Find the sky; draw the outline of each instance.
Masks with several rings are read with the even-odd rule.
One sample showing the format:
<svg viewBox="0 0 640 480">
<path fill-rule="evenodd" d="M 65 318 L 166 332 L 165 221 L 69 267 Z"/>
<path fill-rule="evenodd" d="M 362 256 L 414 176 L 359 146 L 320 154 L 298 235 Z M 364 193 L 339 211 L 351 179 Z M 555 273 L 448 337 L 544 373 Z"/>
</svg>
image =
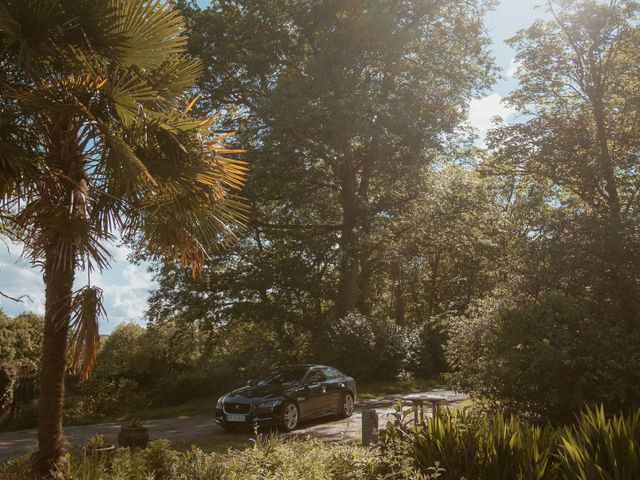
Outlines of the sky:
<svg viewBox="0 0 640 480">
<path fill-rule="evenodd" d="M 472 101 L 470 107 L 469 122 L 478 129 L 482 138 L 491 124 L 491 118 L 499 116 L 506 120 L 513 118 L 513 111 L 500 102 L 518 84 L 513 77 L 515 67 L 513 63 L 514 51 L 503 42 L 514 35 L 517 31 L 530 25 L 534 20 L 545 16 L 544 8 L 535 8 L 546 0 L 501 0 L 500 4 L 486 19 L 486 27 L 493 43 L 493 51 L 497 66 L 502 70 L 502 77 L 484 97 Z M 105 309 L 109 318 L 100 325 L 100 334 L 109 334 L 119 323 L 128 322 L 145 324 L 144 315 L 148 295 L 156 286 L 147 265 L 134 265 L 127 260 L 129 252 L 127 248 L 116 243 L 108 246 L 113 257 L 110 268 L 101 273 L 95 272 L 91 275 L 91 283 L 103 288 Z M 10 243 L 0 244 L 0 291 L 15 297 L 26 295 L 30 297 L 19 303 L 0 297 L 0 308 L 11 316 L 26 311 L 32 311 L 39 314 L 44 314 L 44 291 L 41 270 L 31 267 L 21 257 L 22 249 L 20 245 Z M 86 280 L 85 274 L 79 274 L 77 283 L 79 287 Z M 207 5 L 207 0 L 197 0 L 201 6 Z"/>
</svg>

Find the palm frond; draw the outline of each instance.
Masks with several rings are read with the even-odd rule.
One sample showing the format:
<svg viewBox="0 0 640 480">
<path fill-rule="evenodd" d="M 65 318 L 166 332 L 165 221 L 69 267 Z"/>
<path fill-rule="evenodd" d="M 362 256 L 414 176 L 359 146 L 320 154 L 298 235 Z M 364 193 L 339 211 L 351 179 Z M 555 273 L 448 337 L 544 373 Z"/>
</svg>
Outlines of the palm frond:
<svg viewBox="0 0 640 480">
<path fill-rule="evenodd" d="M 101 319 L 106 319 L 106 312 L 103 305 L 103 291 L 97 287 L 87 286 L 76 292 L 73 298 L 73 311 L 70 324 L 72 332 L 69 347 L 71 358 L 70 367 L 80 374 L 82 380 L 86 380 L 95 364 L 100 344 L 99 325 Z"/>
<path fill-rule="evenodd" d="M 113 26 L 114 33 L 125 40 L 116 47 L 121 64 L 128 68 L 134 65 L 140 68 L 147 68 L 152 69 L 163 64 L 168 56 L 182 54 L 185 50 L 186 44 L 185 27 L 182 18 L 177 10 L 169 1 L 157 0 L 142 1 L 138 0 L 111 0 L 111 5 L 118 14 Z"/>
<path fill-rule="evenodd" d="M 202 64 L 200 60 L 191 57 L 185 54 L 180 54 L 169 57 L 163 64 L 159 66 L 150 73 L 149 79 L 150 85 L 160 93 L 166 100 L 177 100 L 185 94 L 188 90 L 192 88 L 202 71 Z"/>
</svg>

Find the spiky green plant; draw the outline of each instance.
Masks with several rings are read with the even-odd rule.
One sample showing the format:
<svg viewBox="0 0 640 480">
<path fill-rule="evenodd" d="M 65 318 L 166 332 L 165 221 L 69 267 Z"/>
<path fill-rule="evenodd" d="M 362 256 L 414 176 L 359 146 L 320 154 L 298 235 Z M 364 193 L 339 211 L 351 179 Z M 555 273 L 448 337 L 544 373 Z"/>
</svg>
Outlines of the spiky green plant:
<svg viewBox="0 0 640 480">
<path fill-rule="evenodd" d="M 575 425 L 566 428 L 562 435 L 559 453 L 559 465 L 562 478 L 568 480 L 632 480 L 640 478 L 640 410 L 629 416 L 617 415 L 606 417 L 603 406 L 593 409 L 586 409 L 580 416 Z"/>
<path fill-rule="evenodd" d="M 230 191 L 242 185 L 246 168 L 243 163 L 226 156 L 239 152 L 220 143 L 231 133 L 219 135 L 212 132 L 216 116 L 194 117 L 190 112 L 196 101 L 193 90 L 201 65 L 186 53 L 185 25 L 175 6 L 167 0 L 0 0 L 0 230 L 24 241 L 26 256 L 42 268 L 46 288 L 45 329 L 39 403 L 39 470 L 45 472 L 63 453 L 62 409 L 69 330 L 73 326 L 71 362 L 86 376 L 96 356 L 98 318 L 102 312 L 99 291 L 93 287 L 72 292 L 76 271 L 106 268 L 110 257 L 104 243 L 118 235 L 141 242 L 157 258 L 177 258 L 197 271 L 210 249 L 228 237 L 230 227 L 242 220 L 242 204 Z"/>
<path fill-rule="evenodd" d="M 555 433 L 550 426 L 542 427 L 525 423 L 512 416 L 506 417 L 499 413 L 492 416 L 482 423 L 479 432 L 479 447 L 478 451 L 479 479 L 504 480 L 543 480 L 553 478 L 552 456 L 555 450 Z"/>
<path fill-rule="evenodd" d="M 479 439 L 477 434 L 478 430 L 477 420 L 466 409 L 456 413 L 451 413 L 447 411 L 441 412 L 430 418 L 425 419 L 425 423 L 414 427 L 414 433 L 411 448 L 414 457 L 425 473 L 431 467 L 437 464 L 444 469 L 443 479 L 470 478 L 476 478 L 479 471 L 478 458 Z"/>
</svg>

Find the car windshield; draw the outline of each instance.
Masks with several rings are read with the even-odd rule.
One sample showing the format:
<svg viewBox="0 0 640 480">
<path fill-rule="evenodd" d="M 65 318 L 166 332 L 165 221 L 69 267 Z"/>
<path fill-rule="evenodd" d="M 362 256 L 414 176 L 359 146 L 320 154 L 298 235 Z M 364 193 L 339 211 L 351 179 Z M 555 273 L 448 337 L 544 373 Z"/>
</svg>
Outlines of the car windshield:
<svg viewBox="0 0 640 480">
<path fill-rule="evenodd" d="M 299 384 L 303 379 L 308 369 L 307 367 L 288 367 L 290 368 L 285 368 L 273 370 L 267 373 L 263 378 L 259 379 L 255 382 L 255 385 L 260 386 L 271 385 L 294 386 Z"/>
</svg>

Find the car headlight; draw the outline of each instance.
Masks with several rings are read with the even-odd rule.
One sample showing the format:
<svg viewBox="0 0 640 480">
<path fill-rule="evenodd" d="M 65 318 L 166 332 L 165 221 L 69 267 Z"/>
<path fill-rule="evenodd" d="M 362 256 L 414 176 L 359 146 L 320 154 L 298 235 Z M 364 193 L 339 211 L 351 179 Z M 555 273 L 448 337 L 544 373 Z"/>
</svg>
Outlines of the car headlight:
<svg viewBox="0 0 640 480">
<path fill-rule="evenodd" d="M 216 408 L 220 408 L 220 410 L 223 406 L 223 402 L 225 398 L 224 394 L 223 396 L 222 396 L 218 399 L 216 404 Z"/>
<path fill-rule="evenodd" d="M 270 401 L 263 402 L 259 404 L 258 404 L 257 408 L 262 409 L 271 409 L 275 408 L 279 403 L 280 405 L 281 400 L 272 400 Z"/>
</svg>

